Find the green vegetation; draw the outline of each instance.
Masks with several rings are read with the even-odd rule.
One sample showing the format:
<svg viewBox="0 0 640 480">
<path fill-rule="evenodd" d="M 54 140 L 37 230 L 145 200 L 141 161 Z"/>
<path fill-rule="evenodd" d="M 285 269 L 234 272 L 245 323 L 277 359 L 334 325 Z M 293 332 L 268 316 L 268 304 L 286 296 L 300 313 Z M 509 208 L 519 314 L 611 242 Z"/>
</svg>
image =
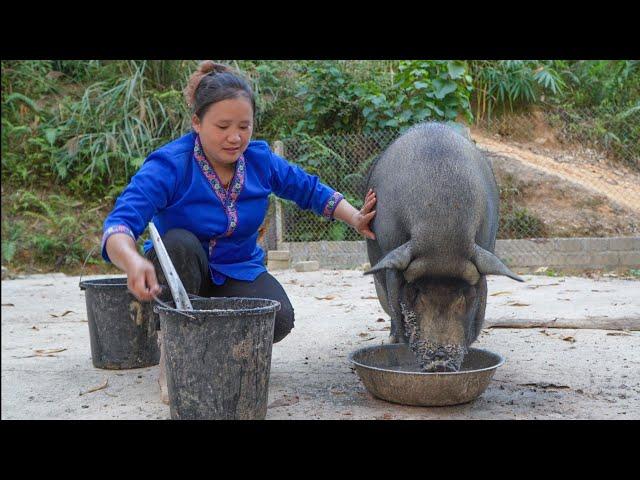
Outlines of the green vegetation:
<svg viewBox="0 0 640 480">
<path fill-rule="evenodd" d="M 378 148 L 383 148 L 393 136 L 419 121 L 432 120 L 477 123 L 511 112 L 525 111 L 534 106 L 540 109 L 565 139 L 604 148 L 637 169 L 640 156 L 640 61 L 560 61 L 556 60 L 470 61 L 423 60 L 355 61 L 225 61 L 244 73 L 252 83 L 257 98 L 256 137 L 271 141 L 295 136 L 299 141 L 297 162 L 343 192 L 356 207 L 361 203 L 360 187 Z M 144 158 L 155 149 L 189 130 L 190 118 L 181 93 L 189 75 L 197 66 L 197 61 L 2 61 L 2 155 L 3 203 L 9 208 L 2 221 L 2 261 L 12 263 L 36 262 L 49 268 L 78 265 L 99 239 L 101 221 Z M 542 225 L 524 209 L 503 209 L 502 232 L 521 230 L 543 234 Z M 327 222 L 322 239 L 351 239 L 351 231 Z M 364 134 L 369 145 L 351 146 L 345 134 Z M 350 147 L 363 149 L 354 170 Z M 296 238 L 302 239 L 310 231 L 303 221 Z"/>
</svg>

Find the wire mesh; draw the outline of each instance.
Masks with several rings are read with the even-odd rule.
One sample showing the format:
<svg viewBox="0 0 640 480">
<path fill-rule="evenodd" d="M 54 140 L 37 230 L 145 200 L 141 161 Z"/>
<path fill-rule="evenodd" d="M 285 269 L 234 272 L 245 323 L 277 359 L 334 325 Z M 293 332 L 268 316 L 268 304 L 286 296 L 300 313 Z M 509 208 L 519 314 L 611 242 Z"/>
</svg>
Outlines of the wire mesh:
<svg viewBox="0 0 640 480">
<path fill-rule="evenodd" d="M 491 161 L 500 191 L 500 212 L 499 239 L 534 239 L 554 237 L 605 237 L 637 235 L 640 231 L 640 110 L 596 115 L 590 111 L 571 112 L 550 108 L 546 110 L 504 115 L 474 125 L 471 129 L 472 139 Z M 373 162 L 399 134 L 399 130 L 384 130 L 359 134 L 291 137 L 283 141 L 285 159 L 320 177 L 322 182 L 343 193 L 349 202 L 357 208 L 361 208 L 368 171 Z M 291 202 L 283 201 L 283 242 L 294 242 L 328 240 L 363 240 L 360 235 L 342 222 L 329 222 L 308 211 L 303 211 Z"/>
</svg>

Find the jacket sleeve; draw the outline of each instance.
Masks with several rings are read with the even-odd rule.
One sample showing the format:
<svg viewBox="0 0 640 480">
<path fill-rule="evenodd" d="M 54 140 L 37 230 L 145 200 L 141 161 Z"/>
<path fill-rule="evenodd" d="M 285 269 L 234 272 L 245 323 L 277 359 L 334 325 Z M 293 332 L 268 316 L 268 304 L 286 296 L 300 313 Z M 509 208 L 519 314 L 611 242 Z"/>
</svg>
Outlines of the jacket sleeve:
<svg viewBox="0 0 640 480">
<path fill-rule="evenodd" d="M 270 150 L 271 184 L 272 191 L 279 197 L 293 201 L 302 209 L 311 210 L 318 215 L 333 221 L 333 214 L 339 202 L 344 198 L 342 194 L 322 183 L 318 177 L 307 173 L 301 168 L 291 164 Z"/>
<path fill-rule="evenodd" d="M 169 205 L 176 191 L 178 174 L 176 164 L 160 152 L 153 152 L 145 161 L 139 170 L 132 178 L 129 184 L 117 199 L 113 209 L 104 221 L 102 243 L 102 256 L 106 262 L 110 262 L 106 249 L 106 240 L 115 233 L 126 233 L 136 241 L 156 213 Z"/>
</svg>

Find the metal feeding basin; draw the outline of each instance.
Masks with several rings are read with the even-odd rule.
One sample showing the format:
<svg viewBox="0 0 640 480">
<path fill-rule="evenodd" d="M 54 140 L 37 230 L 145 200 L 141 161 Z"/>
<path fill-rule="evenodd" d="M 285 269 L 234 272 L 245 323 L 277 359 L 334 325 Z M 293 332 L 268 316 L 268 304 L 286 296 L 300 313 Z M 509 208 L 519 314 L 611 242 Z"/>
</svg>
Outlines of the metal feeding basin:
<svg viewBox="0 0 640 480">
<path fill-rule="evenodd" d="M 386 344 L 361 348 L 351 353 L 348 359 L 353 363 L 360 378 L 369 392 L 381 399 L 394 403 L 418 406 L 440 406 L 453 405 L 470 402 L 480 396 L 486 389 L 497 368 L 505 362 L 501 355 L 482 349 L 470 348 L 458 372 L 425 372 L 421 370 L 409 346 L 405 344 Z"/>
</svg>

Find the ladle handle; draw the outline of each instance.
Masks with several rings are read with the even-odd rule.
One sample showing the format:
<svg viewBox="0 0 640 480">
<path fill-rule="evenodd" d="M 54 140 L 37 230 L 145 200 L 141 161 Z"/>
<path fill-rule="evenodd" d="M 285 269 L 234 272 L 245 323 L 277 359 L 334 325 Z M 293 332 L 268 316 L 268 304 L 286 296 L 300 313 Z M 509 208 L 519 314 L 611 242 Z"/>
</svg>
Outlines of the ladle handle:
<svg viewBox="0 0 640 480">
<path fill-rule="evenodd" d="M 148 227 L 151 235 L 151 239 L 158 259 L 178 310 L 193 310 L 193 308 L 186 291 L 176 271 L 157 230 L 153 222 L 149 222 Z"/>
</svg>

